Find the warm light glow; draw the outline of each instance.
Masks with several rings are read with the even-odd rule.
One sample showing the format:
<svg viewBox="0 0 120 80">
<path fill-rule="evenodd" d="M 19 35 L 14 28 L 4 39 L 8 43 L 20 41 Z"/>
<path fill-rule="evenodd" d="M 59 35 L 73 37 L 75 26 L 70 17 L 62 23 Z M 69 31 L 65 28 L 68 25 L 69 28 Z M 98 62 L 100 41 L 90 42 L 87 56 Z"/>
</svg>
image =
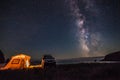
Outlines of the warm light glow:
<svg viewBox="0 0 120 80">
<path fill-rule="evenodd" d="M 30 65 L 28 60 L 26 60 L 26 67 L 30 67 L 28 66 Z"/>
<path fill-rule="evenodd" d="M 42 65 L 40 64 L 38 65 L 32 65 L 27 68 L 31 68 L 29 69 L 37 68 L 42 68 Z"/>
<path fill-rule="evenodd" d="M 25 58 L 26 55 L 22 54 L 15 56 L 12 57 L 17 58 Z"/>
<path fill-rule="evenodd" d="M 4 67 L 3 66 L 3 70 L 10 69 L 20 69 L 29 68 L 30 64 L 30 62 L 29 62 L 31 57 L 27 55 L 22 54 L 18 54 L 20 55 L 13 56 L 9 62 L 10 63 L 6 63 L 8 64 Z"/>
</svg>

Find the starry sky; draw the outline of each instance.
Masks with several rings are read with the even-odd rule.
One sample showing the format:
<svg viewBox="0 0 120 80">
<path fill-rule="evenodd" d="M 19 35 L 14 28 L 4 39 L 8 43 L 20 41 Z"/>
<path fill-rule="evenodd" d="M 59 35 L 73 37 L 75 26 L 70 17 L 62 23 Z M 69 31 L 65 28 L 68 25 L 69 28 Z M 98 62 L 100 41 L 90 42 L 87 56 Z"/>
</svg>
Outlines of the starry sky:
<svg viewBox="0 0 120 80">
<path fill-rule="evenodd" d="M 69 58 L 84 57 L 103 56 L 111 52 L 118 51 L 120 50 L 120 18 L 120 1 L 118 0 L 1 0 L 0 3 L 0 37 L 0 48 L 4 53 L 5 57 L 10 57 L 19 53 L 25 53 L 31 56 L 35 59 L 39 59 L 44 54 L 51 54 L 57 58 L 60 59 Z"/>
</svg>

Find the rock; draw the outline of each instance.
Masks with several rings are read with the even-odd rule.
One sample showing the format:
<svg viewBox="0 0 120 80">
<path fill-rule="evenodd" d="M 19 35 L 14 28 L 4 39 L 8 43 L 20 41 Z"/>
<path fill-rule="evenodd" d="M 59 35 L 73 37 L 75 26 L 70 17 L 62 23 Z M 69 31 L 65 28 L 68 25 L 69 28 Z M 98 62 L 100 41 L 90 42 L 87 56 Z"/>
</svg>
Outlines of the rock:
<svg viewBox="0 0 120 80">
<path fill-rule="evenodd" d="M 0 63 L 4 63 L 5 62 L 5 58 L 3 53 L 0 49 Z"/>
<path fill-rule="evenodd" d="M 120 51 L 112 53 L 111 53 L 105 56 L 106 57 L 102 60 L 104 61 L 120 61 Z"/>
</svg>

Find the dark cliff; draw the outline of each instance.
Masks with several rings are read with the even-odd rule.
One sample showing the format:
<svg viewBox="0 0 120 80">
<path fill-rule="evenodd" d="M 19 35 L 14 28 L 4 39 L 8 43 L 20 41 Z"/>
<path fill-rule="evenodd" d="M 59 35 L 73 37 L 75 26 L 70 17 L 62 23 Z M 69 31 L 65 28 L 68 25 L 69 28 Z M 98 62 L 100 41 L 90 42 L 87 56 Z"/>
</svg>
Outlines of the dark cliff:
<svg viewBox="0 0 120 80">
<path fill-rule="evenodd" d="M 120 61 L 120 51 L 116 51 L 118 52 L 114 52 L 107 55 L 105 57 L 103 60 L 104 61 Z"/>
</svg>

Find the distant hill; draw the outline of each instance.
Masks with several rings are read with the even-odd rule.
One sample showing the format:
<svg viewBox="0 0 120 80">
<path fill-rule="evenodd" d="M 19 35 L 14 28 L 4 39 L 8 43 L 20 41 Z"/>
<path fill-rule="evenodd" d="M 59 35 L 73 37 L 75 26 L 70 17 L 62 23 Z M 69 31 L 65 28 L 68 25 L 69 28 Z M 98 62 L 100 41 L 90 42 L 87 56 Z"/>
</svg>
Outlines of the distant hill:
<svg viewBox="0 0 120 80">
<path fill-rule="evenodd" d="M 107 55 L 105 57 L 103 60 L 104 61 L 120 61 L 120 51 L 116 51 L 118 52 L 114 52 Z"/>
<path fill-rule="evenodd" d="M 0 49 L 0 63 L 4 63 L 5 61 L 4 55 L 2 51 Z"/>
</svg>

